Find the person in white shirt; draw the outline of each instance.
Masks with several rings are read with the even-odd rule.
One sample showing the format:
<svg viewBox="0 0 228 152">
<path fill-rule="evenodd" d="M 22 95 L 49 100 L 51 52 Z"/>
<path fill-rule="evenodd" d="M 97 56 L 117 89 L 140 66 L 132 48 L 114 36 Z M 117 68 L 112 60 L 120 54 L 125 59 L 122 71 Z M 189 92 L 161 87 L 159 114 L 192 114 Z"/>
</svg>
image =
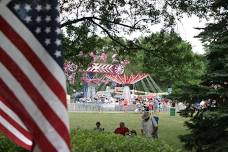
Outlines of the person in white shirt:
<svg viewBox="0 0 228 152">
<path fill-rule="evenodd" d="M 203 99 L 200 103 L 201 110 L 202 109 L 205 107 L 205 101 Z"/>
<path fill-rule="evenodd" d="M 148 112 L 144 112 L 143 116 L 142 114 L 141 130 L 142 135 L 146 137 L 153 137 L 157 136 L 156 133 L 157 133 L 158 125 L 154 117 L 152 117 L 154 116 L 150 117 L 150 113 Z"/>
</svg>

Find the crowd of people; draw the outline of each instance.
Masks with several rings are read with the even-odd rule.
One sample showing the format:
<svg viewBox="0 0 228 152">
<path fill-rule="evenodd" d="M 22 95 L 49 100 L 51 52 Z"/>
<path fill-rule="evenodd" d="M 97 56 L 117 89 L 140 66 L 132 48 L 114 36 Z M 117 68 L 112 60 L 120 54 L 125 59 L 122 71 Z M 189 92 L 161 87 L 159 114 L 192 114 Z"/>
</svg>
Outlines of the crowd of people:
<svg viewBox="0 0 228 152">
<path fill-rule="evenodd" d="M 205 109 L 209 107 L 216 107 L 217 105 L 217 104 L 216 100 L 208 99 L 207 100 L 203 99 L 199 102 L 196 102 L 195 107 L 198 109 Z"/>
<path fill-rule="evenodd" d="M 176 104 L 171 100 L 166 98 L 164 98 L 157 96 L 152 97 L 154 98 L 149 98 L 145 96 L 136 96 L 129 101 L 124 99 L 125 98 L 115 98 L 111 96 L 112 97 L 106 98 L 108 97 L 97 97 L 92 100 L 91 98 L 78 98 L 76 101 L 76 99 L 72 102 L 75 103 L 80 104 L 80 106 L 85 106 L 90 107 L 88 106 L 93 106 L 92 110 L 96 109 L 95 106 L 98 109 L 94 111 L 108 111 L 111 109 L 110 107 L 113 107 L 112 111 L 125 111 L 125 112 L 129 111 L 133 111 L 142 113 L 142 112 L 147 110 L 151 112 L 168 112 L 170 109 L 171 108 L 176 106 L 172 104 Z M 177 110 L 184 109 L 185 107 L 185 105 L 179 106 L 179 104 L 178 102 L 177 109 Z M 87 111 L 90 108 L 86 108 Z M 109 107 L 110 108 L 108 110 L 107 107 Z"/>
<path fill-rule="evenodd" d="M 76 93 L 71 97 L 73 97 L 72 102 L 77 103 L 93 103 L 106 104 L 117 103 L 121 106 L 123 106 L 127 104 L 130 104 L 125 102 L 124 98 L 117 98 L 113 96 L 109 97 L 97 96 L 92 99 L 88 97 L 83 97 L 83 94 L 81 93 Z M 170 106 L 170 100 L 168 99 L 156 97 L 148 99 L 149 98 L 138 96 L 140 97 L 135 98 L 134 96 L 131 100 L 131 103 L 138 105 L 143 105 L 143 104 L 147 106 L 148 108 L 160 111 L 166 110 L 165 109 Z"/>
<path fill-rule="evenodd" d="M 157 116 L 155 116 L 149 112 L 147 111 L 145 111 L 142 116 L 141 125 L 141 132 L 142 136 L 154 138 L 158 138 L 158 123 Z M 124 122 L 120 122 L 118 127 L 114 130 L 114 133 L 119 135 L 126 136 L 137 136 L 137 133 L 135 129 L 131 130 L 127 127 L 126 127 Z M 99 121 L 97 122 L 96 123 L 96 128 L 95 126 L 94 131 L 101 132 L 105 131 L 103 130 L 105 129 L 101 127 L 101 123 Z"/>
<path fill-rule="evenodd" d="M 171 104 L 173 103 L 171 101 L 167 99 L 162 99 L 154 98 L 152 99 L 146 99 L 142 100 L 138 99 L 135 100 L 136 104 L 136 108 L 135 112 L 147 111 L 154 112 L 158 112 L 167 111 L 171 108 L 169 107 L 174 107 L 176 106 Z"/>
</svg>

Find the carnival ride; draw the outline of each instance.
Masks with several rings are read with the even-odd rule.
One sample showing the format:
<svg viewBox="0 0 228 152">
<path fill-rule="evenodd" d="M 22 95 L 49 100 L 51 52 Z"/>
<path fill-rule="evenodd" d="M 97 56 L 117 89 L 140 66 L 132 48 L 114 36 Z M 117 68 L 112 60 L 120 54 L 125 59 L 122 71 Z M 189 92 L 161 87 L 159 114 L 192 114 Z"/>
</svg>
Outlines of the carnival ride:
<svg viewBox="0 0 228 152">
<path fill-rule="evenodd" d="M 70 61 L 66 61 L 64 64 L 64 72 L 66 76 L 66 77 L 70 84 L 74 84 L 75 83 L 75 79 L 76 73 L 78 66 L 72 62 Z"/>
<path fill-rule="evenodd" d="M 93 100 L 96 96 L 96 88 L 102 84 L 107 85 L 110 81 L 103 76 L 106 74 L 111 74 L 115 75 L 122 74 L 124 73 L 124 69 L 127 63 L 126 61 L 122 62 L 120 62 L 115 58 L 117 58 L 117 54 L 113 54 L 112 57 L 112 64 L 107 64 L 107 59 L 108 57 L 106 53 L 102 52 L 100 56 L 96 55 L 93 51 L 92 53 L 91 51 L 90 56 L 92 59 L 92 61 L 89 66 L 86 70 L 82 70 L 83 76 L 81 80 L 83 82 L 84 86 L 84 91 L 83 89 L 84 95 L 84 97 L 90 98 Z"/>
<path fill-rule="evenodd" d="M 162 91 L 149 74 L 145 73 L 134 74 L 128 75 L 124 73 L 125 68 L 128 63 L 129 65 L 129 60 L 120 61 L 117 59 L 118 55 L 113 53 L 112 58 L 112 63 L 110 64 L 106 63 L 108 57 L 106 53 L 102 52 L 100 56 L 96 55 L 93 51 L 89 55 L 92 59 L 92 61 L 86 70 L 81 70 L 82 76 L 81 81 L 83 84 L 83 93 L 85 98 L 89 98 L 93 100 L 98 95 L 96 92 L 101 90 L 105 90 L 106 86 L 110 85 L 115 88 L 113 89 L 106 90 L 106 93 L 111 92 L 116 94 L 120 94 L 124 100 L 128 105 L 131 101 L 132 94 L 134 96 L 141 94 L 141 96 L 152 97 L 158 95 L 167 94 L 162 92 Z M 77 70 L 77 66 L 71 62 L 67 61 L 64 65 L 64 68 L 67 78 L 71 84 L 75 82 L 74 77 L 75 79 L 75 71 Z M 137 84 L 141 81 L 141 87 L 139 87 L 144 89 L 142 90 L 137 90 Z M 118 87 L 117 86 L 123 87 L 118 91 L 116 91 Z M 132 88 L 132 90 L 129 89 Z"/>
<path fill-rule="evenodd" d="M 131 102 L 132 98 L 133 97 L 138 96 L 140 93 L 140 96 L 144 96 L 150 98 L 153 96 L 154 97 L 158 95 L 161 95 L 162 91 L 149 74 L 145 73 L 140 73 L 142 74 L 138 74 L 126 75 L 127 74 L 120 75 L 106 74 L 105 77 L 112 81 L 113 81 L 123 86 L 122 92 L 124 100 L 128 104 Z M 140 81 L 144 89 L 144 91 L 141 91 L 136 89 L 136 84 Z M 130 90 L 130 86 L 132 86 L 132 90 Z M 146 82 L 143 81 L 146 80 Z"/>
</svg>

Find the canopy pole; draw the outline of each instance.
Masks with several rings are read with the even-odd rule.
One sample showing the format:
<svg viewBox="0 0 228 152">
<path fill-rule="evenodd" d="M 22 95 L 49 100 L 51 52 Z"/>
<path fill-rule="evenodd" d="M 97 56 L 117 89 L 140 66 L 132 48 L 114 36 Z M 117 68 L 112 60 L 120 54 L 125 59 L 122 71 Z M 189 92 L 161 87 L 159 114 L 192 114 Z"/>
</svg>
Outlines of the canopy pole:
<svg viewBox="0 0 228 152">
<path fill-rule="evenodd" d="M 157 93 L 157 90 L 153 85 L 148 79 L 147 77 L 146 79 L 149 85 L 154 93 Z"/>
<path fill-rule="evenodd" d="M 163 92 L 160 88 L 152 78 L 150 75 L 149 77 L 152 82 L 154 86 L 158 91 L 159 92 Z"/>
<path fill-rule="evenodd" d="M 145 83 L 142 79 L 141 83 L 142 82 L 143 87 L 146 92 L 149 92 L 148 88 L 147 88 Z"/>
</svg>

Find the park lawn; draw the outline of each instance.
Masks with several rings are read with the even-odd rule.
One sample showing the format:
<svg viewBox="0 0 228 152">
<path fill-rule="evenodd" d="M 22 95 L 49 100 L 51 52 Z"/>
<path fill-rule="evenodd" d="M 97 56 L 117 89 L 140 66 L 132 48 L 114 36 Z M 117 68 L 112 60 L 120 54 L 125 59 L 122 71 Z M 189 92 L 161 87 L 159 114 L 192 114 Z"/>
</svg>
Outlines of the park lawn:
<svg viewBox="0 0 228 152">
<path fill-rule="evenodd" d="M 137 113 L 103 113 L 105 112 L 95 113 L 88 112 L 86 113 L 76 112 L 72 113 L 73 112 L 69 113 L 70 117 L 70 125 L 71 129 L 75 128 L 86 129 L 92 130 L 95 126 L 95 122 L 99 121 L 101 122 L 101 126 L 108 132 L 113 132 L 116 127 L 118 127 L 119 123 L 119 122 L 123 121 L 127 127 L 131 130 L 133 129 L 136 130 L 138 135 L 141 135 L 140 129 L 141 123 L 141 114 Z M 159 117 L 159 139 L 164 140 L 164 141 L 175 149 L 182 149 L 182 144 L 178 138 L 179 135 L 182 135 L 187 133 L 187 131 L 185 127 L 184 128 L 184 123 L 185 119 L 177 115 L 178 116 L 169 116 L 169 113 L 164 113 L 162 112 L 157 114 Z"/>
</svg>

